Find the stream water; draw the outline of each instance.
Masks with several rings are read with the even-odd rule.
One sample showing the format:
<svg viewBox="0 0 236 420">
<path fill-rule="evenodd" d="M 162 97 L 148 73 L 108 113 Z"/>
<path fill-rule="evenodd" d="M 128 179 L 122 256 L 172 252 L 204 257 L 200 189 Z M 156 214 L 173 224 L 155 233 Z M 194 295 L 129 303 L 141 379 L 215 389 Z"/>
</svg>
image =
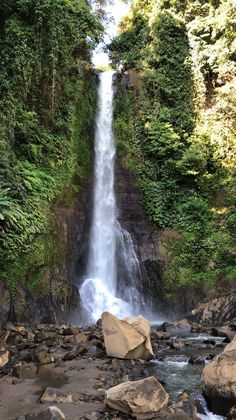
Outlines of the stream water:
<svg viewBox="0 0 236 420">
<path fill-rule="evenodd" d="M 197 403 L 199 408 L 198 416 L 203 420 L 222 420 L 223 417 L 214 414 L 209 411 L 205 400 L 202 394 L 201 377 L 201 373 L 204 365 L 194 364 L 190 364 L 189 360 L 191 356 L 200 356 L 207 364 L 211 358 L 223 350 L 220 346 L 223 339 L 222 337 L 214 337 L 202 334 L 189 334 L 191 335 L 183 336 L 186 345 L 183 350 L 166 349 L 166 346 L 161 347 L 155 351 L 156 358 L 149 363 L 149 373 L 157 377 L 161 382 L 165 383 L 165 389 L 175 401 L 184 391 L 191 392 L 191 395 Z M 204 341 L 210 338 L 216 342 L 216 346 L 212 349 L 208 348 Z"/>
</svg>

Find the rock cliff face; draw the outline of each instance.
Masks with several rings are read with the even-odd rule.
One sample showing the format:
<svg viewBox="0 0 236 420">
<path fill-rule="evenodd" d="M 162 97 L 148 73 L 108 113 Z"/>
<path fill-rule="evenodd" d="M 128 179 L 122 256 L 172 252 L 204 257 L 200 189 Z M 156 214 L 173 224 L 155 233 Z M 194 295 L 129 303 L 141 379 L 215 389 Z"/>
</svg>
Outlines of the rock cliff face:
<svg viewBox="0 0 236 420">
<path fill-rule="evenodd" d="M 159 316 L 167 317 L 175 319 L 184 315 L 199 303 L 199 301 L 207 296 L 209 292 L 208 288 L 201 287 L 195 288 L 188 286 L 179 289 L 173 297 L 169 300 L 165 297 L 163 276 L 166 262 L 166 252 L 162 244 L 162 240 L 169 241 L 175 239 L 179 236 L 178 232 L 170 230 L 157 230 L 148 219 L 143 207 L 140 193 L 135 185 L 135 180 L 131 173 L 122 165 L 121 159 L 118 157 L 116 163 L 116 185 L 115 183 L 118 209 L 118 219 L 122 227 L 126 229 L 131 235 L 133 240 L 135 251 L 139 260 L 142 277 L 142 280 L 139 289 L 146 297 L 146 303 L 152 306 L 152 312 Z"/>
<path fill-rule="evenodd" d="M 63 322 L 69 318 L 75 320 L 78 313 L 78 293 L 77 288 L 78 280 L 83 275 L 87 258 L 89 229 L 91 206 L 91 187 L 92 183 L 91 178 L 87 178 L 82 184 L 79 192 L 71 197 L 71 192 L 64 191 L 60 198 L 55 204 L 52 211 L 50 223 L 51 227 L 49 232 L 44 239 L 46 244 L 45 267 L 44 273 L 41 280 L 37 286 L 32 288 L 30 283 L 31 271 L 27 273 L 23 281 L 19 281 L 16 297 L 11 299 L 8 292 L 5 288 L 4 283 L 0 282 L 1 295 L 0 300 L 1 307 L 0 324 L 0 329 L 7 320 L 22 322 L 28 322 L 32 324 L 45 323 Z"/>
<path fill-rule="evenodd" d="M 139 191 L 135 186 L 135 180 L 128 170 L 122 167 L 120 160 L 117 158 L 116 165 L 116 171 L 115 175 L 117 182 L 115 183 L 118 211 L 118 219 L 121 226 L 129 232 L 133 240 L 134 248 L 140 264 L 142 278 L 142 282 L 139 286 L 139 290 L 147 296 L 152 295 L 154 301 L 159 298 L 162 293 L 161 281 L 164 261 L 160 251 L 160 234 L 156 231 L 148 220 L 143 208 Z"/>
</svg>

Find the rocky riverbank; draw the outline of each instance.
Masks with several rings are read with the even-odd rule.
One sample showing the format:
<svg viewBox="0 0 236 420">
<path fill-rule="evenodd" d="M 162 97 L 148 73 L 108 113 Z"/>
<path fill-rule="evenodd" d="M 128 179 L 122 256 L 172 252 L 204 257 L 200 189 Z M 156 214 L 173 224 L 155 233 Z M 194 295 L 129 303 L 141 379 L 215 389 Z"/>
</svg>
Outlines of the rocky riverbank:
<svg viewBox="0 0 236 420">
<path fill-rule="evenodd" d="M 128 419 L 132 413 L 131 409 L 121 413 L 119 409 L 120 405 L 109 404 L 113 388 L 123 383 L 127 388 L 131 380 L 133 388 L 138 380 L 138 395 L 147 393 L 147 389 L 151 389 L 156 396 L 160 387 L 164 403 L 151 417 L 147 414 L 137 415 L 133 411 L 133 416 L 137 418 L 176 419 L 198 419 L 197 411 L 204 414 L 204 408 L 199 406 L 199 402 L 195 400 L 190 390 L 180 390 L 178 399 L 172 399 L 164 390 L 167 384 L 160 380 L 157 368 L 152 386 L 144 381 L 153 376 L 149 367 L 153 362 L 138 360 L 124 360 L 107 356 L 100 321 L 94 326 L 83 328 L 72 327 L 68 324 L 59 325 L 47 324 L 40 324 L 35 327 L 7 323 L 0 336 L 0 392 L 1 396 L 0 415 L 1 420 L 61 419 L 74 420 L 80 419 L 95 420 Z M 154 354 L 154 361 L 160 359 L 161 355 L 178 355 L 183 348 L 191 349 L 195 356 L 190 357 L 187 363 L 204 365 L 206 361 L 205 357 L 201 358 L 198 353 L 200 349 L 184 338 L 177 337 L 176 333 L 152 330 L 151 335 L 151 341 Z M 208 350 L 210 359 L 222 351 L 226 344 L 209 339 L 202 342 L 201 347 Z M 190 325 L 192 330 L 199 331 L 208 329 L 198 324 Z M 187 329 L 187 321 L 173 325 Z M 161 328 L 166 330 L 172 326 L 166 323 Z M 228 410 L 235 402 L 232 398 Z M 148 412 L 148 404 L 145 400 L 146 412 Z M 61 412 L 55 409 L 51 406 L 56 406 Z M 224 341 L 229 341 L 225 336 Z"/>
</svg>

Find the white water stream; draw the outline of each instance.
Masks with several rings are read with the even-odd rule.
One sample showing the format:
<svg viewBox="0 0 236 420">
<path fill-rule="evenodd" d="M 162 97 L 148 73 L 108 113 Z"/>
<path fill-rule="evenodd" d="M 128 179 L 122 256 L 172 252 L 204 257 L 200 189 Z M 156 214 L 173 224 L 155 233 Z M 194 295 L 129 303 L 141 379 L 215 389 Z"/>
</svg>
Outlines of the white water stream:
<svg viewBox="0 0 236 420">
<path fill-rule="evenodd" d="M 90 243 L 87 273 L 87 277 L 83 283 L 79 291 L 82 303 L 87 313 L 92 321 L 96 321 L 100 316 L 103 311 L 108 311 L 118 316 L 123 317 L 134 314 L 134 302 L 137 310 L 137 301 L 140 296 L 133 283 L 132 277 L 139 271 L 139 267 L 138 260 L 135 254 L 131 237 L 128 232 L 121 228 L 116 219 L 117 217 L 116 201 L 114 189 L 114 174 L 115 142 L 112 129 L 113 111 L 113 71 L 107 71 L 100 74 L 100 80 L 98 96 L 99 101 L 95 136 L 95 171 L 93 217 L 90 238 Z M 126 289 L 122 291 L 122 295 L 123 299 L 117 296 L 117 277 L 116 256 L 118 243 L 122 254 L 122 264 L 126 265 L 128 269 L 129 275 L 127 279 L 128 284 Z"/>
</svg>

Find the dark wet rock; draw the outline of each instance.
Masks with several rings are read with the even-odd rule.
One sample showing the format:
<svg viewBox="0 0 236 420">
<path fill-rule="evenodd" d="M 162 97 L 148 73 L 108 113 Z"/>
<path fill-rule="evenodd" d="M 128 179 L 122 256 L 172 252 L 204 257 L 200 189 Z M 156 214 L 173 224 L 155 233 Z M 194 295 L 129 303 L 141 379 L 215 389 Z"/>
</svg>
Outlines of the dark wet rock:
<svg viewBox="0 0 236 420">
<path fill-rule="evenodd" d="M 24 362 L 29 363 L 33 361 L 34 361 L 34 353 L 32 351 L 28 350 L 25 349 L 25 350 L 20 351 L 18 355 L 17 354 L 17 358 L 18 362 Z"/>
<path fill-rule="evenodd" d="M 212 339 L 206 339 L 202 342 L 205 344 L 212 344 L 210 345 L 214 346 L 216 345 L 216 341 Z"/>
<path fill-rule="evenodd" d="M 72 351 L 65 354 L 62 359 L 64 361 L 70 361 L 76 359 L 80 354 L 80 353 L 77 349 L 76 351 Z"/>
<path fill-rule="evenodd" d="M 205 365 L 205 358 L 200 356 L 191 356 L 188 361 L 189 364 L 196 365 Z"/>
<path fill-rule="evenodd" d="M 185 346 L 185 344 L 183 340 L 173 340 L 172 342 L 171 340 L 169 344 L 170 348 L 177 350 L 180 350 L 184 348 Z"/>
<path fill-rule="evenodd" d="M 150 336 L 151 336 L 151 340 L 158 340 L 156 341 L 164 340 L 168 340 L 170 338 L 171 334 L 168 332 L 151 331 Z"/>
<path fill-rule="evenodd" d="M 235 335 L 236 335 L 236 331 L 235 330 L 231 330 L 228 326 L 225 326 L 221 327 L 213 327 L 212 330 L 212 334 L 216 336 L 228 338 L 226 339 L 229 340 L 225 342 L 229 342 L 232 341 Z"/>
<path fill-rule="evenodd" d="M 191 331 L 192 326 L 191 325 L 188 321 L 187 319 L 182 319 L 184 320 L 169 322 L 164 322 L 162 326 L 163 331 L 166 332 L 174 334 L 179 333 L 190 333 Z"/>
<path fill-rule="evenodd" d="M 19 345 L 16 341 L 15 339 L 15 342 L 16 346 L 19 351 L 23 350 L 28 349 L 31 347 L 32 343 L 25 340 L 24 341 L 19 343 Z"/>
<path fill-rule="evenodd" d="M 66 336 L 70 336 L 75 334 L 78 330 L 79 329 L 76 329 L 69 325 L 65 325 L 67 326 L 63 326 L 58 330 L 60 331 L 58 331 L 60 335 Z"/>
<path fill-rule="evenodd" d="M 233 330 L 236 330 L 236 318 L 235 318 L 231 320 L 229 324 L 229 328 Z"/>
<path fill-rule="evenodd" d="M 19 364 L 15 366 L 14 367 L 12 372 L 13 376 L 15 376 L 21 379 L 35 379 L 37 376 L 37 367 L 32 363 L 28 363 L 30 364 Z"/>
</svg>

